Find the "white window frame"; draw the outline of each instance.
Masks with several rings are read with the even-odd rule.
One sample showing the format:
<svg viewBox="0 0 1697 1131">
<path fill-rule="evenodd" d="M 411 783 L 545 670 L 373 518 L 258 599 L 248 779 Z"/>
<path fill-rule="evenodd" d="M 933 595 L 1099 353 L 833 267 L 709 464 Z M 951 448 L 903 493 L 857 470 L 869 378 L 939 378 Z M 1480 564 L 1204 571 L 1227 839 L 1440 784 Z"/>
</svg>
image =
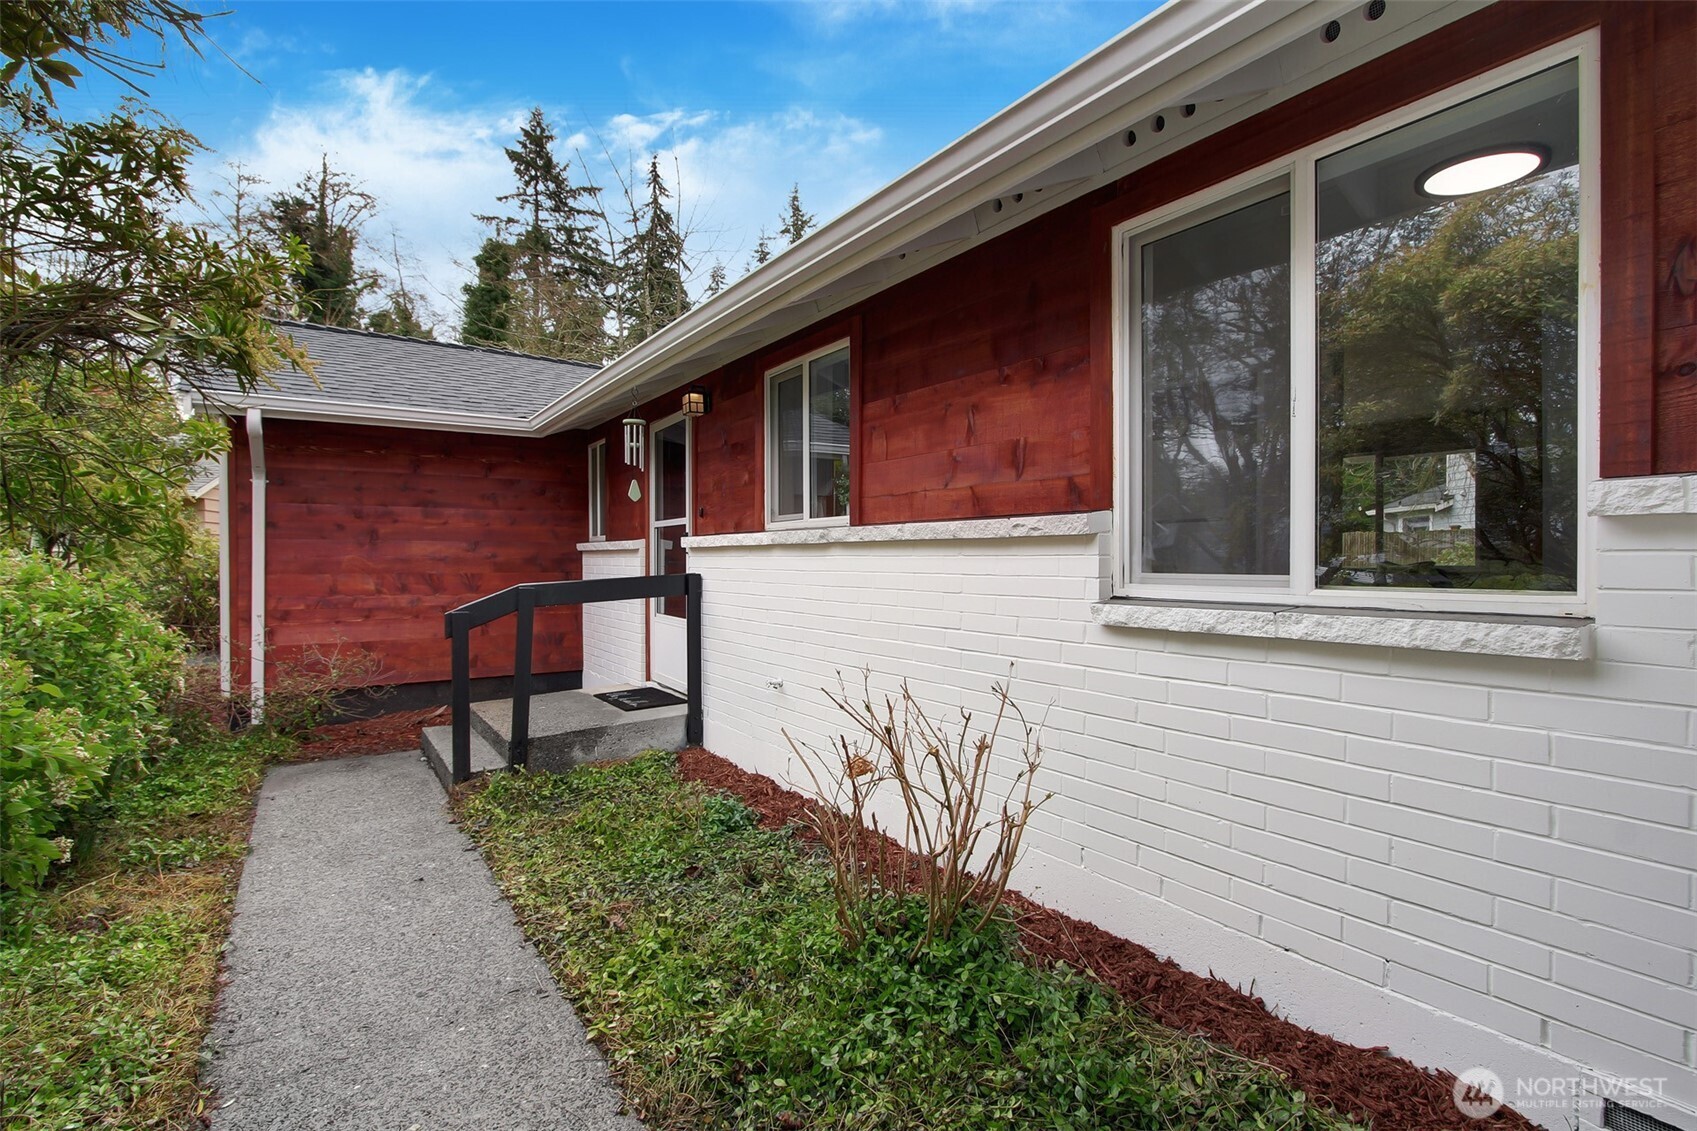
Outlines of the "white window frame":
<svg viewBox="0 0 1697 1131">
<path fill-rule="evenodd" d="M 588 472 L 588 502 L 587 541 L 604 541 L 606 537 L 605 528 L 608 499 L 606 472 L 606 452 L 607 444 L 605 440 L 597 440 L 590 444 L 587 450 Z"/>
<path fill-rule="evenodd" d="M 788 359 L 765 373 L 764 399 L 765 463 L 765 522 L 768 529 L 845 526 L 850 523 L 851 515 L 813 518 L 804 513 L 799 516 L 778 514 L 776 510 L 777 490 L 777 436 L 774 389 L 778 380 L 800 367 L 802 380 L 803 428 L 802 455 L 804 504 L 813 497 L 813 471 L 811 421 L 812 363 L 824 357 L 845 350 L 852 350 L 851 339 L 844 337 L 828 345 Z M 854 422 L 851 411 L 849 460 L 851 481 L 853 473 Z M 851 352 L 850 362 L 851 402 L 853 395 L 852 384 L 854 371 Z"/>
<path fill-rule="evenodd" d="M 1115 597 L 1351 608 L 1387 608 L 1415 611 L 1587 615 L 1592 605 L 1594 526 L 1584 507 L 1588 489 L 1598 476 L 1597 390 L 1600 365 L 1599 38 L 1594 29 L 1496 69 L 1114 226 L 1111 294 L 1114 401 L 1114 515 L 1111 561 Z M 1320 588 L 1315 585 L 1316 425 L 1315 164 L 1322 158 L 1569 60 L 1578 60 L 1580 213 L 1578 300 L 1577 434 L 1581 453 L 1576 487 L 1577 561 L 1575 592 L 1556 594 L 1380 587 Z M 1221 214 L 1211 211 L 1237 198 L 1247 203 L 1262 186 L 1272 195 L 1281 180 L 1288 184 L 1291 202 L 1290 577 L 1275 581 L 1219 575 L 1185 581 L 1140 579 L 1133 547 L 1142 523 L 1139 502 L 1141 390 L 1134 325 L 1138 268 L 1132 252 L 1141 240 L 1177 231 Z"/>
</svg>

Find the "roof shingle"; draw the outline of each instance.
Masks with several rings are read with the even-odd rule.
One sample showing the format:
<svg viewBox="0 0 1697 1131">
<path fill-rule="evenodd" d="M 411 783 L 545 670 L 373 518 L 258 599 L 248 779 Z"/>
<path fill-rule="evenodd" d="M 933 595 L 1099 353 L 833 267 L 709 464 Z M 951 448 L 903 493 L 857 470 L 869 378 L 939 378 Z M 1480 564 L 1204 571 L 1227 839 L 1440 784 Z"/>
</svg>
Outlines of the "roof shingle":
<svg viewBox="0 0 1697 1131">
<path fill-rule="evenodd" d="M 473 413 L 523 422 L 598 371 L 599 366 L 495 349 L 280 320 L 275 325 L 294 339 L 317 364 L 317 381 L 288 366 L 269 375 L 272 383 L 254 391 L 261 397 L 271 394 L 326 402 Z M 206 392 L 240 396 L 233 379 L 214 383 Z"/>
</svg>

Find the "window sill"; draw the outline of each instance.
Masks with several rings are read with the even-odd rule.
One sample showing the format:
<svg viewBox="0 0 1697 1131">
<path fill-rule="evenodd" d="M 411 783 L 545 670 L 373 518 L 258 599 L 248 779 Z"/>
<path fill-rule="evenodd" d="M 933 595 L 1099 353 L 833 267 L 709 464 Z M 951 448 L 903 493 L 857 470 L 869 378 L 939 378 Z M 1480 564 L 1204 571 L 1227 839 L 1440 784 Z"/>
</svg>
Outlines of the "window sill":
<svg viewBox="0 0 1697 1131">
<path fill-rule="evenodd" d="M 795 545 L 929 541 L 982 540 L 1016 537 L 1071 537 L 1099 534 L 1108 529 L 1109 512 L 1083 512 L 1010 518 L 971 519 L 856 526 L 843 525 L 777 528 L 755 532 L 698 536 L 687 538 L 683 546 L 690 551 Z"/>
<path fill-rule="evenodd" d="M 1214 634 L 1569 661 L 1582 661 L 1591 658 L 1592 619 L 1556 616 L 1263 605 L 1245 603 L 1184 601 L 1143 598 L 1118 598 L 1091 605 L 1093 621 L 1107 627 Z"/>
<path fill-rule="evenodd" d="M 581 552 L 622 552 L 639 551 L 644 548 L 645 542 L 639 538 L 634 540 L 608 541 L 590 541 L 577 544 L 577 549 Z"/>
<path fill-rule="evenodd" d="M 1611 517 L 1642 515 L 1674 515 L 1697 514 L 1697 475 L 1664 475 L 1658 476 L 1599 480 L 1591 484 L 1588 495 L 1588 512 L 1594 516 Z"/>
</svg>

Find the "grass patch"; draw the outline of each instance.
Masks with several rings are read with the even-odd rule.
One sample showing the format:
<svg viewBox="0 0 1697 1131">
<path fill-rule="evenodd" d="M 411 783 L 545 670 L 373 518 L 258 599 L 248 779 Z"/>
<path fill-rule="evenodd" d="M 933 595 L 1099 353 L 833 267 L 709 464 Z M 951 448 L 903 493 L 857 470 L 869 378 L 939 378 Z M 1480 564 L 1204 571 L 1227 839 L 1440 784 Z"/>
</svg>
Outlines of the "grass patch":
<svg viewBox="0 0 1697 1131">
<path fill-rule="evenodd" d="M 958 930 L 909 960 L 925 925 L 922 902 L 884 901 L 865 947 L 851 953 L 837 932 L 827 864 L 787 831 L 763 830 L 740 801 L 675 778 L 670 756 L 648 755 L 628 763 L 559 775 L 499 775 L 460 802 L 463 827 L 479 844 L 533 939 L 608 1053 L 632 1102 L 653 1127 L 896 1128 L 1328 1128 L 1353 1126 L 1292 1090 L 1287 1080 L 1212 1043 L 1166 1030 L 1084 975 L 1025 962 L 1010 927 L 997 924 L 977 936 Z"/>
<path fill-rule="evenodd" d="M 289 745 L 263 733 L 239 737 L 203 734 L 163 755 L 146 776 L 123 786 L 88 858 L 56 884 L 37 894 L 4 893 L 10 904 L 0 942 L 0 1122 L 7 1131 L 71 1128 L 199 1128 L 205 1097 L 197 1079 L 199 1047 L 210 1019 L 220 949 L 227 934 L 255 791 L 266 763 Z"/>
</svg>

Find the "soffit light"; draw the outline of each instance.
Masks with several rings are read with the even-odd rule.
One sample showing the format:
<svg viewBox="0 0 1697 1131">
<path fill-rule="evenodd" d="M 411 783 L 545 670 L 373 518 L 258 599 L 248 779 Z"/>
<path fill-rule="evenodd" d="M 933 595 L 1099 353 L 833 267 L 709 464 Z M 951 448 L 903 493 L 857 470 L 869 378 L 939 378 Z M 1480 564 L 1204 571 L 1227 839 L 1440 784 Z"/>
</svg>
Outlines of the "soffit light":
<svg viewBox="0 0 1697 1131">
<path fill-rule="evenodd" d="M 1455 198 L 1495 189 L 1530 176 L 1544 168 L 1550 157 L 1549 151 L 1541 146 L 1529 145 L 1512 145 L 1468 154 L 1447 160 L 1427 170 L 1417 181 L 1417 187 L 1423 195 L 1439 198 Z"/>
</svg>

